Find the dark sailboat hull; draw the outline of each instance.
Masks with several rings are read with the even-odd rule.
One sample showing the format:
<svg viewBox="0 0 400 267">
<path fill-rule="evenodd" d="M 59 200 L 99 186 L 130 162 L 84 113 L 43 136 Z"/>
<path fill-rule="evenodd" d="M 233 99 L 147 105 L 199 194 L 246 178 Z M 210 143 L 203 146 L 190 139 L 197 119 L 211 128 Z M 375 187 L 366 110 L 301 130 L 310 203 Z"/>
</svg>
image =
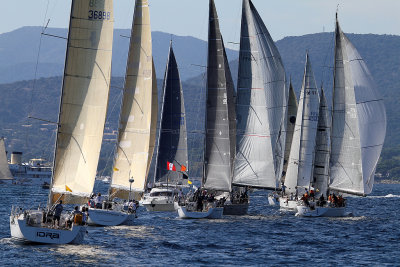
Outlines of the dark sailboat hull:
<svg viewBox="0 0 400 267">
<path fill-rule="evenodd" d="M 247 214 L 248 212 L 249 202 L 245 203 L 235 204 L 225 204 L 224 207 L 223 215 L 231 215 L 242 216 Z"/>
</svg>

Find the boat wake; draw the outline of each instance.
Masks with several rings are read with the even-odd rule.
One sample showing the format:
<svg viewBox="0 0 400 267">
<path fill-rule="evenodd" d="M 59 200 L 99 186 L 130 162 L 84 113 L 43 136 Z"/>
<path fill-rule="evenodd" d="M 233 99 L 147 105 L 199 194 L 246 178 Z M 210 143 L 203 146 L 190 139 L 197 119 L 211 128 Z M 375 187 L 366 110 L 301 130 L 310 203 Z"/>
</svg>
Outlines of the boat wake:
<svg viewBox="0 0 400 267">
<path fill-rule="evenodd" d="M 369 196 L 366 198 L 400 198 L 400 195 L 386 194 L 388 195 L 382 196 Z"/>
</svg>

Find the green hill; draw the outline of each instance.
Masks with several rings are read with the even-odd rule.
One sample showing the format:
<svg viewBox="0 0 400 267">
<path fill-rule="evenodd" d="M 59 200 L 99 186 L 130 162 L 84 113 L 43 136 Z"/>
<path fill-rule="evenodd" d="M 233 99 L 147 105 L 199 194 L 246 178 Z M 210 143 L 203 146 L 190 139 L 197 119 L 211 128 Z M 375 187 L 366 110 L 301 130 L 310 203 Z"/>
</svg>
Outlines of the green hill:
<svg viewBox="0 0 400 267">
<path fill-rule="evenodd" d="M 61 81 L 61 77 L 37 79 L 33 90 L 34 81 L 23 81 L 0 85 L 0 133 L 7 138 L 6 144 L 9 151 L 24 151 L 26 160 L 32 157 L 44 156 L 50 160 L 53 152 L 55 125 L 48 122 L 55 122 L 57 118 Z M 372 74 L 385 101 L 388 120 L 387 135 L 381 160 L 378 166 L 378 172 L 393 178 L 400 178 L 400 125 L 396 116 L 400 113 L 400 82 L 397 76 L 400 72 L 400 36 L 395 36 L 366 34 L 368 35 L 348 34 L 350 38 L 365 60 Z M 305 50 L 309 51 L 318 84 L 323 83 L 329 98 L 332 90 L 332 83 L 333 33 L 319 33 L 296 37 L 288 37 L 276 42 L 282 56 L 288 76 L 292 77 L 295 88 L 299 91 L 304 70 Z M 188 119 L 188 136 L 191 176 L 201 176 L 201 164 L 203 139 L 205 84 L 205 76 L 204 74 L 183 82 L 185 103 Z M 106 164 L 110 165 L 112 160 L 111 153 L 115 143 L 116 132 L 123 79 L 114 77 L 112 81 L 109 109 L 101 162 L 99 169 L 103 169 Z M 237 73 L 237 60 L 231 63 L 232 73 L 236 81 Z M 47 122 L 27 118 L 28 114 L 34 117 L 49 121 Z M 184 49 L 187 44 L 176 41 L 176 45 Z M 157 83 L 161 88 L 161 80 Z"/>
</svg>

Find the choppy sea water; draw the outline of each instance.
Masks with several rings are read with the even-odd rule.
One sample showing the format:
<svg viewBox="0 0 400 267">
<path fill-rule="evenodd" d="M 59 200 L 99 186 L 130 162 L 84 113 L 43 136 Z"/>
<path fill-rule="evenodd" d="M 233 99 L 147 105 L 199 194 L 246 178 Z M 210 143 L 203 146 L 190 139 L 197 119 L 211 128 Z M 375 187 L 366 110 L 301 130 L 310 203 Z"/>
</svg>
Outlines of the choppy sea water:
<svg viewBox="0 0 400 267">
<path fill-rule="evenodd" d="M 289 213 L 282 213 L 277 208 L 268 206 L 267 191 L 252 192 L 248 216 L 227 216 L 219 220 L 179 220 L 176 213 L 149 213 L 141 209 L 134 226 L 100 227 L 88 227 L 88 234 L 83 245 L 29 245 L 14 242 L 10 237 L 9 216 L 12 205 L 22 205 L 26 207 L 33 207 L 46 202 L 48 192 L 39 186 L 0 184 L 0 265 L 51 266 L 95 266 L 118 265 L 122 266 L 149 265 L 159 266 L 168 265 L 208 265 L 212 266 L 227 265 L 296 265 L 303 266 L 307 264 L 328 265 L 356 265 L 391 266 L 400 264 L 400 213 L 398 212 L 400 204 L 400 185 L 376 184 L 372 195 L 364 198 L 347 198 L 348 209 L 354 213 L 354 217 L 346 218 L 299 218 Z M 106 192 L 104 184 L 98 182 L 97 189 Z"/>
</svg>

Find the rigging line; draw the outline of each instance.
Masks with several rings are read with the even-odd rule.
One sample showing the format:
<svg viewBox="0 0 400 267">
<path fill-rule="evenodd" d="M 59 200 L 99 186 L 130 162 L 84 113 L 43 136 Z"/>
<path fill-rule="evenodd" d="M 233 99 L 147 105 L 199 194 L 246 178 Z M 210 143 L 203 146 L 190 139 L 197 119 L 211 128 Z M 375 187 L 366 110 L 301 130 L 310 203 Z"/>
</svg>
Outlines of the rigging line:
<svg viewBox="0 0 400 267">
<path fill-rule="evenodd" d="M 60 36 L 50 34 L 44 33 L 44 31 L 40 34 L 46 36 L 53 37 L 61 39 L 68 40 L 68 38 Z"/>
<path fill-rule="evenodd" d="M 59 123 L 57 122 L 55 122 L 39 118 L 31 116 L 28 116 L 29 119 L 32 119 L 40 121 L 47 122 L 52 124 L 59 125 Z"/>
<path fill-rule="evenodd" d="M 38 68 L 41 50 L 42 44 L 42 35 L 40 35 L 39 41 L 39 45 L 36 60 L 33 83 L 30 98 L 30 103 L 29 107 L 28 116 L 26 119 L 26 124 L 29 124 L 29 117 L 33 110 L 33 102 L 34 92 L 36 85 Z M 48 20 L 46 25 L 45 26 L 48 11 L 49 7 L 49 4 L 50 0 L 47 1 L 47 2 L 45 14 L 43 21 L 42 32 L 43 33 L 47 27 L 50 21 L 50 19 Z M 25 140 L 25 146 L 28 147 L 28 141 L 30 133 L 30 129 L 28 128 L 26 133 Z"/>
</svg>

